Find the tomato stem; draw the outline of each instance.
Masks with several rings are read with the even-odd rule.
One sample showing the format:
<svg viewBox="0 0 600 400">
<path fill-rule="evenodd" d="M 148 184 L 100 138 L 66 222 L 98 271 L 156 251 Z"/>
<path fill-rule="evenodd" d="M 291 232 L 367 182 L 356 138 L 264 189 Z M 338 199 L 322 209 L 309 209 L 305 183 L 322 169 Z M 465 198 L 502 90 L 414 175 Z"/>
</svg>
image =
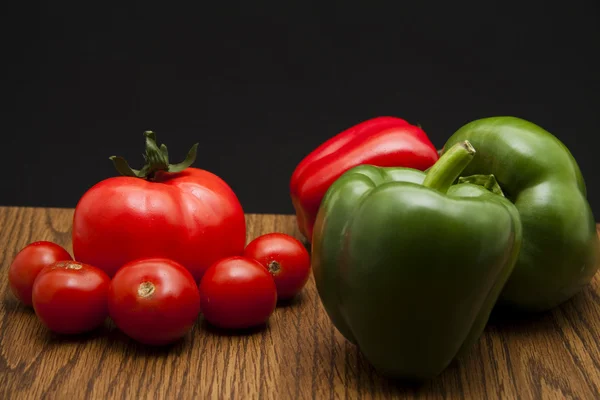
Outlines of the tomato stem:
<svg viewBox="0 0 600 400">
<path fill-rule="evenodd" d="M 268 265 L 268 271 L 273 275 L 278 275 L 281 269 L 281 267 L 279 263 L 277 261 L 273 260 Z"/>
<path fill-rule="evenodd" d="M 162 144 L 159 146 L 156 141 L 156 134 L 152 131 L 145 131 L 144 133 L 146 146 L 144 155 L 145 163 L 143 167 L 139 170 L 131 168 L 125 159 L 119 156 L 113 156 L 109 157 L 117 170 L 122 175 L 152 180 L 157 171 L 162 171 L 174 173 L 183 171 L 194 163 L 196 159 L 198 143 L 194 144 L 188 153 L 184 161 L 180 163 L 174 164 L 169 163 L 168 151 L 166 145 Z"/>
<path fill-rule="evenodd" d="M 138 288 L 138 296 L 145 298 L 149 297 L 153 295 L 155 291 L 155 286 L 152 282 L 146 281 L 140 284 Z"/>
</svg>

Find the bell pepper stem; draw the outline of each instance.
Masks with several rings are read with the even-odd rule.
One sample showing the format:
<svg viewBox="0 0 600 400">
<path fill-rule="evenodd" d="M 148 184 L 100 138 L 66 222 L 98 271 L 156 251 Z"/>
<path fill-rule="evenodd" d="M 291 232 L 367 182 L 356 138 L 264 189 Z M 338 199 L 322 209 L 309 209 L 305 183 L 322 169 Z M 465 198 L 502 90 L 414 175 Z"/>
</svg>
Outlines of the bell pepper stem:
<svg viewBox="0 0 600 400">
<path fill-rule="evenodd" d="M 423 182 L 423 186 L 429 187 L 445 194 L 452 184 L 453 184 L 473 158 L 476 151 L 469 141 L 465 140 L 456 144 L 442 154 L 436 163 L 429 169 Z"/>
</svg>

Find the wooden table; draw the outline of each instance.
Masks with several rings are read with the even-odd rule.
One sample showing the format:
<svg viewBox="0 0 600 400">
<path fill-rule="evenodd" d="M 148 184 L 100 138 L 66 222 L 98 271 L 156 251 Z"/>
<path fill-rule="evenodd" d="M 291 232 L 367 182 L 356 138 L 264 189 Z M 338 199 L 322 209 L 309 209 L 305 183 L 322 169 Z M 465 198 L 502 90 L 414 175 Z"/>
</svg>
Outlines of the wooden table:
<svg viewBox="0 0 600 400">
<path fill-rule="evenodd" d="M 600 290 L 598 278 L 578 297 L 549 313 L 521 318 L 494 317 L 483 336 L 468 356 L 452 364 L 442 375 L 422 386 L 406 386 L 386 380 L 378 375 L 358 352 L 337 333 L 322 308 L 312 278 L 296 303 L 277 309 L 265 329 L 242 334 L 224 333 L 213 329 L 200 319 L 191 333 L 182 341 L 167 348 L 152 348 L 137 344 L 120 333 L 109 320 L 102 329 L 90 334 L 67 338 L 50 333 L 37 320 L 32 310 L 22 306 L 13 297 L 8 287 L 7 269 L 16 252 L 30 242 L 37 240 L 52 240 L 71 250 L 70 236 L 72 209 L 0 208 L 0 399 L 21 398 L 99 399 L 116 398 L 245 398 L 301 399 L 366 398 L 470 398 L 474 399 L 517 398 L 600 398 Z M 281 231 L 299 236 L 292 216 L 272 215 L 248 215 L 248 241 L 265 232 Z"/>
</svg>

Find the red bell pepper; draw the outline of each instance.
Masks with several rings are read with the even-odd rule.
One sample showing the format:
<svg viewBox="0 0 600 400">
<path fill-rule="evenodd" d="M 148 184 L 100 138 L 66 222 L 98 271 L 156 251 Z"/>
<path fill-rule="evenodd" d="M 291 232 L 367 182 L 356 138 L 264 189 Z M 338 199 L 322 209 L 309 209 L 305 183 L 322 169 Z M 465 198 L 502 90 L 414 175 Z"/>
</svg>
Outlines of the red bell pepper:
<svg viewBox="0 0 600 400">
<path fill-rule="evenodd" d="M 310 241 L 317 212 L 324 196 L 331 184 L 350 168 L 363 164 L 369 164 L 382 167 L 387 166 L 409 167 L 425 171 L 438 160 L 438 152 L 425 133 L 420 127 L 413 125 L 402 119 L 394 117 L 377 117 L 365 121 L 346 130 L 327 140 L 304 158 L 297 166 L 292 176 L 290 184 L 291 197 L 296 213 L 298 226 L 302 234 Z"/>
</svg>

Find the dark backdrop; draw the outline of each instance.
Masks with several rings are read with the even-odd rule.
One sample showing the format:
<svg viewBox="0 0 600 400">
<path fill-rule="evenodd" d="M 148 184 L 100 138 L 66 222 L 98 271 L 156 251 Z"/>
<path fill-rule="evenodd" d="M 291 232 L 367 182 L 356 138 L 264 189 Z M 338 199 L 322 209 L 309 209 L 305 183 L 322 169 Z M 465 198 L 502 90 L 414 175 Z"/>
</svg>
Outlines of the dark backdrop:
<svg viewBox="0 0 600 400">
<path fill-rule="evenodd" d="M 82 193 L 94 183 L 115 173 L 107 156 L 124 155 L 134 167 L 142 164 L 143 130 L 154 130 L 169 147 L 173 161 L 181 160 L 192 143 L 200 142 L 197 165 L 223 177 L 234 188 L 247 212 L 293 212 L 287 188 L 294 166 L 312 149 L 337 132 L 376 115 L 394 115 L 422 125 L 437 147 L 464 122 L 492 115 L 514 115 L 531 120 L 557 135 L 571 150 L 583 170 L 595 216 L 600 217 L 600 177 L 596 153 L 600 110 L 600 8 L 598 0 L 513 2 L 372 2 L 344 1 L 335 6 L 328 2 L 249 2 L 184 8 L 167 1 L 153 6 L 151 2 L 110 6 L 105 3 L 14 2 L 4 6 L 2 27 L 4 72 L 2 91 L 8 101 L 3 111 L 1 129 L 3 170 L 0 205 L 73 207 Z"/>
</svg>

